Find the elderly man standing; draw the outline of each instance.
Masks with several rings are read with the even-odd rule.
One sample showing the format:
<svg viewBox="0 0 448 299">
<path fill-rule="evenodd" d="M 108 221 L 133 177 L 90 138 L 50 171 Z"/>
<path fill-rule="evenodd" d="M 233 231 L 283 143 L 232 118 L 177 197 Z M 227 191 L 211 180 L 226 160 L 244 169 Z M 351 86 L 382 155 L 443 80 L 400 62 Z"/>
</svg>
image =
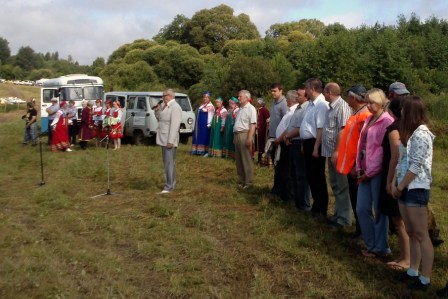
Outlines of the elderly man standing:
<svg viewBox="0 0 448 299">
<path fill-rule="evenodd" d="M 329 107 L 322 92 L 323 88 L 322 83 L 318 78 L 310 78 L 305 83 L 305 91 L 309 98 L 309 104 L 305 112 L 305 115 L 300 128 L 300 135 L 303 141 L 303 149 L 305 158 L 308 184 L 310 184 L 311 193 L 313 198 L 313 203 L 311 211 L 313 217 L 327 217 L 328 201 L 328 193 L 325 174 L 325 157 L 321 156 L 322 133 L 326 122 Z"/>
<path fill-rule="evenodd" d="M 257 119 L 257 113 L 255 108 L 249 101 L 251 97 L 250 92 L 246 90 L 241 90 L 238 95 L 238 99 L 240 103 L 240 108 L 236 118 L 233 130 L 234 134 L 235 156 L 237 172 L 239 180 L 239 187 L 245 189 L 250 188 L 253 184 L 253 162 L 251 153 L 252 145 L 256 127 Z"/>
<path fill-rule="evenodd" d="M 347 101 L 350 107 L 353 109 L 354 113 L 347 121 L 339 137 L 339 141 L 336 147 L 338 152 L 336 164 L 336 171 L 341 174 L 346 175 L 349 188 L 350 199 L 353 212 L 356 219 L 356 228 L 355 237 L 360 237 L 361 231 L 356 211 L 358 187 L 355 167 L 357 152 L 357 146 L 361 130 L 367 117 L 371 114 L 367 108 L 367 102 L 364 96 L 367 91 L 363 85 L 358 84 L 352 86 L 348 91 L 348 97 Z"/>
<path fill-rule="evenodd" d="M 162 147 L 162 156 L 164 165 L 165 179 L 165 185 L 163 189 L 159 194 L 164 194 L 172 192 L 175 188 L 176 182 L 176 171 L 175 166 L 176 152 L 179 141 L 179 132 L 182 116 L 182 110 L 178 103 L 175 100 L 175 95 L 173 89 L 166 89 L 163 93 L 163 100 L 164 104 L 161 109 L 159 116 L 156 139 L 156 143 Z"/>
<path fill-rule="evenodd" d="M 347 121 L 352 114 L 352 110 L 348 104 L 340 97 L 341 91 L 337 83 L 331 82 L 326 85 L 324 89 L 324 94 L 325 98 L 329 103 L 330 108 L 327 121 L 322 136 L 322 156 L 327 158 L 328 169 L 330 178 L 330 182 L 335 198 L 334 214 L 330 219 L 330 224 L 335 225 L 338 229 L 347 226 L 351 226 L 352 222 L 351 211 L 351 206 L 348 183 L 346 175 L 336 172 L 336 165 L 338 154 L 338 143 L 343 129 Z"/>
<path fill-rule="evenodd" d="M 301 211 L 308 211 L 311 209 L 310 202 L 310 190 L 308 182 L 306 178 L 306 170 L 305 161 L 302 149 L 302 142 L 300 138 L 300 127 L 304 117 L 304 114 L 309 102 L 304 88 L 299 88 L 297 91 L 297 100 L 299 104 L 296 108 L 292 117 L 291 118 L 287 133 L 285 135 L 286 144 L 289 145 L 289 168 L 291 180 L 291 195 L 297 208 Z"/>
</svg>

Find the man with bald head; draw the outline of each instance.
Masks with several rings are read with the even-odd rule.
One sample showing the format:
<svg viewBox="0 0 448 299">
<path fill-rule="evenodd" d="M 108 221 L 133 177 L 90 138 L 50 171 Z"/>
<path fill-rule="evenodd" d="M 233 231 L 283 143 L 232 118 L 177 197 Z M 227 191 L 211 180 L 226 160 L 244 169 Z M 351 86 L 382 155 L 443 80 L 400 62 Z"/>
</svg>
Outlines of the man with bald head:
<svg viewBox="0 0 448 299">
<path fill-rule="evenodd" d="M 335 198 L 334 214 L 330 219 L 330 223 L 338 228 L 342 228 L 345 226 L 351 226 L 352 222 L 351 211 L 351 206 L 347 176 L 336 171 L 336 166 L 338 155 L 338 149 L 339 137 L 343 130 L 347 121 L 352 114 L 352 110 L 346 101 L 341 98 L 341 91 L 338 83 L 330 82 L 324 87 L 324 96 L 330 107 L 327 120 L 322 135 L 322 156 L 327 159 L 331 187 Z"/>
</svg>

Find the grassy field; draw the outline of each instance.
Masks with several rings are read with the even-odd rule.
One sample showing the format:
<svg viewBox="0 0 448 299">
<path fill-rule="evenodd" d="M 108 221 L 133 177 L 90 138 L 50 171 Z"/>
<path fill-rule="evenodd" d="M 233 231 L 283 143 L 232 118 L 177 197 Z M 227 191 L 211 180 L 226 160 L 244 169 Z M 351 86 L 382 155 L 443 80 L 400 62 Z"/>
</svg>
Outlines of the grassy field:
<svg viewBox="0 0 448 299">
<path fill-rule="evenodd" d="M 177 161 L 178 180 L 177 191 L 168 195 L 155 195 L 163 188 L 163 172 L 160 147 L 124 145 L 120 151 L 111 151 L 111 190 L 115 195 L 90 198 L 107 190 L 106 150 L 92 146 L 85 152 L 77 148 L 71 153 L 52 153 L 44 146 L 45 186 L 37 186 L 41 179 L 38 147 L 22 147 L 23 122 L 20 118 L 24 111 L 11 111 L 0 116 L 0 298 L 411 298 L 425 298 L 425 293 L 410 293 L 395 277 L 395 273 L 385 266 L 385 262 L 393 259 L 397 253 L 397 237 L 391 236 L 392 256 L 384 259 L 367 259 L 360 254 L 361 247 L 350 239 L 350 230 L 338 232 L 304 214 L 298 213 L 292 204 L 285 204 L 268 197 L 273 175 L 269 168 L 256 168 L 255 187 L 252 191 L 239 191 L 236 187 L 236 171 L 232 161 L 189 156 L 189 146 L 180 146 Z M 448 164 L 445 159 L 446 151 L 439 148 L 435 151 L 431 199 L 443 237 L 447 240 L 448 204 L 446 200 Z M 448 246 L 444 244 L 436 250 L 430 297 L 446 283 L 448 270 Z"/>
</svg>

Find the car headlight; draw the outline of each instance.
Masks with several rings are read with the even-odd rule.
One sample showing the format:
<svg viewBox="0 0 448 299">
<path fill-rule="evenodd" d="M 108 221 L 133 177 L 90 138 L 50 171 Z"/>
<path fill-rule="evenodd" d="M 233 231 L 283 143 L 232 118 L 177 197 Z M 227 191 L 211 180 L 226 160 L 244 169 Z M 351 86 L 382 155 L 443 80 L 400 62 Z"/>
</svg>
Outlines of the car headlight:
<svg viewBox="0 0 448 299">
<path fill-rule="evenodd" d="M 188 124 L 191 125 L 193 124 L 193 119 L 192 118 L 188 118 L 187 121 Z"/>
</svg>

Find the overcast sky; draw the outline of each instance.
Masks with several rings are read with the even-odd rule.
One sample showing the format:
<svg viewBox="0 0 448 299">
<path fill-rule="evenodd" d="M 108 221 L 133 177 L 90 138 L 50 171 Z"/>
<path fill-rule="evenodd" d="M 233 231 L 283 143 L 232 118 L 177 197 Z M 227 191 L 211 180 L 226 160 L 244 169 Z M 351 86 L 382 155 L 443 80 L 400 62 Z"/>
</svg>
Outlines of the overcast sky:
<svg viewBox="0 0 448 299">
<path fill-rule="evenodd" d="M 422 21 L 433 15 L 444 20 L 448 18 L 448 6 L 446 0 L 339 0 L 257 0 L 249 1 L 235 0 L 229 1 L 135 0 L 0 0 L 0 36 L 8 40 L 12 55 L 17 54 L 18 49 L 23 46 L 30 46 L 34 51 L 42 53 L 59 51 L 59 58 L 66 59 L 69 55 L 81 64 L 89 65 L 98 57 L 108 58 L 110 54 L 120 46 L 140 38 L 151 39 L 164 26 L 170 23 L 178 13 L 190 18 L 199 10 L 212 8 L 221 4 L 225 4 L 233 8 L 235 16 L 241 13 L 248 14 L 262 36 L 271 24 L 315 18 L 327 24 L 338 22 L 350 28 L 364 24 L 371 25 L 377 22 L 387 24 L 396 24 L 397 16 L 403 13 L 408 19 L 413 11 Z"/>
</svg>

